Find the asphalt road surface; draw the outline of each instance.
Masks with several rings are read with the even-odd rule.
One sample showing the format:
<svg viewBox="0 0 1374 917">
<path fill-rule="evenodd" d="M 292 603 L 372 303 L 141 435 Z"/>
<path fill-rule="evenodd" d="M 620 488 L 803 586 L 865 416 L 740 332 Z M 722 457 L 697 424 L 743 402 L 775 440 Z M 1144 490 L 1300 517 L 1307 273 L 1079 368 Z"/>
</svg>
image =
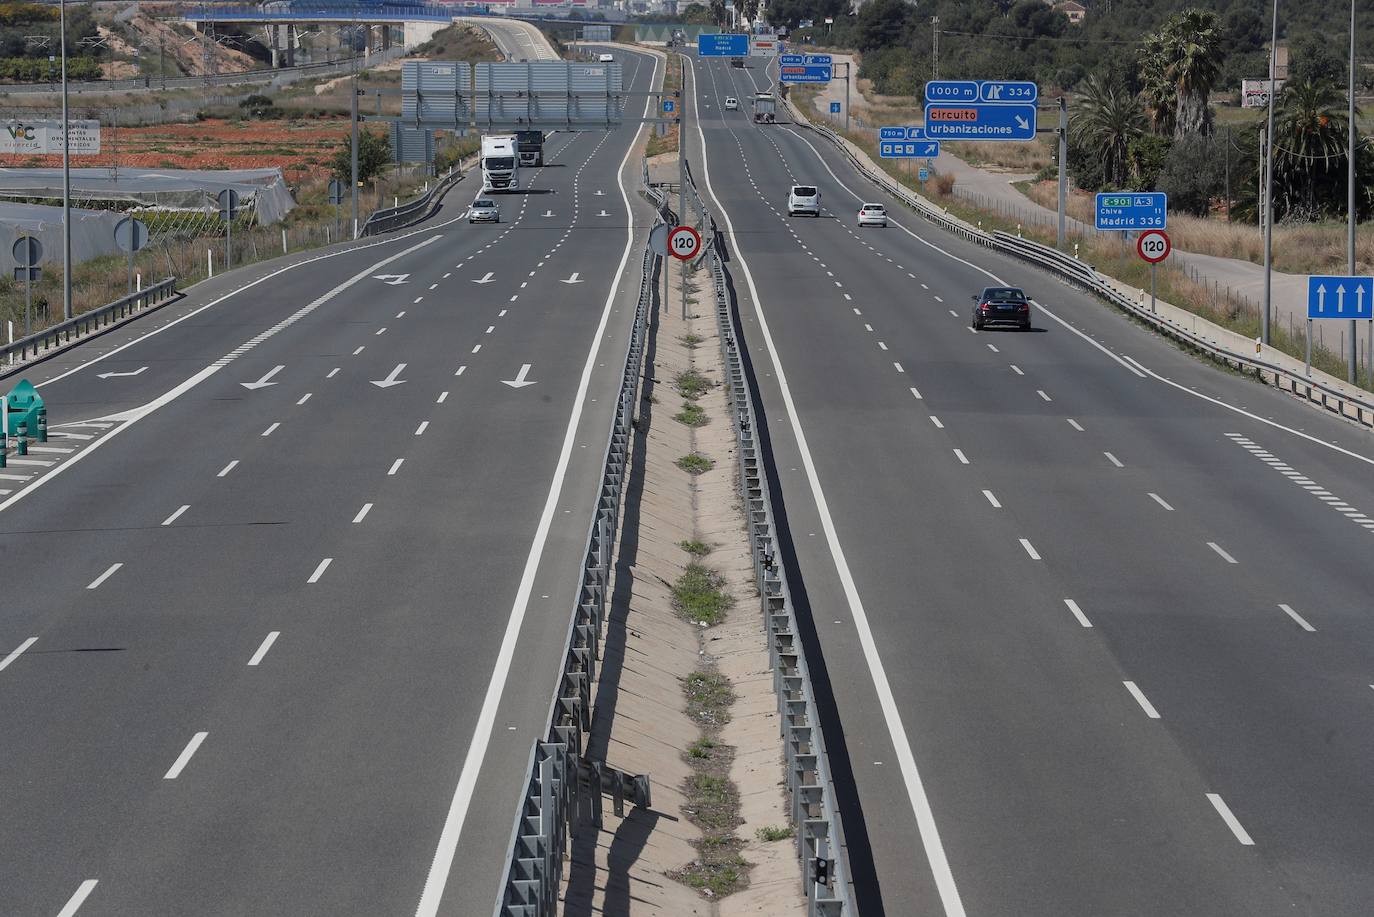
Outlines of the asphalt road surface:
<svg viewBox="0 0 1374 917">
<path fill-rule="evenodd" d="M 767 419 L 793 552 L 832 704 L 830 730 L 861 914 L 868 915 L 1363 915 L 1374 898 L 1374 800 L 1368 765 L 1374 753 L 1374 573 L 1374 445 L 1369 434 L 1269 389 L 1202 364 L 1043 273 L 943 234 L 864 181 L 816 133 L 788 124 L 752 125 L 748 97 L 773 82 L 759 59 L 744 70 L 701 59 L 690 70 L 693 170 L 728 242 L 730 272 Z M 1033 333 L 971 330 L 970 297 L 986 285 L 1021 284 L 1036 300 Z M 817 185 L 825 211 L 819 219 L 786 215 L 790 184 Z M 854 218 L 862 200 L 888 204 L 892 225 L 860 230 Z M 740 98 L 742 111 L 725 112 L 725 96 Z"/>
<path fill-rule="evenodd" d="M 628 157 L 638 122 L 612 132 L 551 135 L 547 167 L 524 171 L 523 193 L 500 196 L 500 225 L 468 225 L 463 217 L 481 179 L 460 182 L 436 217 L 410 231 L 218 277 L 176 304 L 30 370 L 49 406 L 51 441 L 0 477 L 0 538 L 7 595 L 0 618 L 0 732 L 3 736 L 0 913 L 17 915 L 490 914 L 501 876 L 532 741 L 542 735 L 572 606 L 634 309 L 647 208 L 636 196 L 639 164 Z M 626 55 L 627 83 L 648 90 L 657 64 L 649 55 Z"/>
</svg>

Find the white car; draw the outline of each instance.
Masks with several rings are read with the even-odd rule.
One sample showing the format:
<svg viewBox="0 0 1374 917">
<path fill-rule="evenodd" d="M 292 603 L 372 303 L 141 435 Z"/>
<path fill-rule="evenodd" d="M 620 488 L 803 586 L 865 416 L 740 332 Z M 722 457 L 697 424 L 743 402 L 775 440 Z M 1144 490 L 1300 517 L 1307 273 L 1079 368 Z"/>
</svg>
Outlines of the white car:
<svg viewBox="0 0 1374 917">
<path fill-rule="evenodd" d="M 884 205 L 872 203 L 864 203 L 858 212 L 858 223 L 859 227 L 870 226 L 887 227 L 887 215 Z"/>
<path fill-rule="evenodd" d="M 607 63 L 614 62 L 614 58 L 612 54 L 606 53 L 601 53 L 598 58 L 598 62 L 603 63 Z"/>
<path fill-rule="evenodd" d="M 739 107 L 739 100 L 733 97 L 726 97 L 724 104 L 725 109 L 731 111 L 736 111 Z"/>
<path fill-rule="evenodd" d="M 820 213 L 820 192 L 815 186 L 793 185 L 790 190 L 788 202 L 788 216 L 794 216 L 806 213 L 818 218 Z"/>
<path fill-rule="evenodd" d="M 485 198 L 477 198 L 471 205 L 468 216 L 469 223 L 482 222 L 500 223 L 500 217 L 499 205 L 493 200 Z"/>
</svg>

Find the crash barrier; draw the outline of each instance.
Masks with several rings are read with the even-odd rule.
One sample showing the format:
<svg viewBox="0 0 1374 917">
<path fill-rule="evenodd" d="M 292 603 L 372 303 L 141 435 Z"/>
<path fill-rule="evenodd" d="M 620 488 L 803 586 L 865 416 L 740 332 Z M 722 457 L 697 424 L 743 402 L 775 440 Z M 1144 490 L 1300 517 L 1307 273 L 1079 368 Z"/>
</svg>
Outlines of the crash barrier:
<svg viewBox="0 0 1374 917">
<path fill-rule="evenodd" d="M 1260 354 L 1237 353 L 1151 311 L 1114 288 L 1107 277 L 1096 272 L 1092 267 L 1053 248 L 1002 232 L 988 233 L 957 220 L 858 158 L 844 139 L 829 128 L 798 118 L 795 125 L 813 131 L 831 142 L 863 177 L 907 204 L 924 219 L 971 242 L 1043 268 L 1069 284 L 1101 298 L 1143 324 L 1200 355 L 1243 374 L 1253 374 L 1256 379 L 1366 427 L 1374 428 L 1374 399 L 1353 394 L 1262 358 Z"/>
<path fill-rule="evenodd" d="M 604 459 L 597 505 L 584 556 L 582 581 L 562 659 L 559 682 L 553 699 L 544 738 L 534 742 L 504 868 L 505 877 L 495 905 L 494 917 L 552 917 L 556 912 L 560 881 L 572 833 L 589 822 L 600 828 L 602 793 L 611 794 L 616 815 L 623 815 L 623 801 L 645 808 L 652 804 L 648 775 L 631 775 L 586 757 L 584 743 L 591 726 L 591 691 L 596 675 L 601 629 L 608 601 L 609 583 L 641 376 L 648 319 L 652 307 L 654 254 L 646 245 L 634 325 L 626 355 L 614 419 Z"/>
<path fill-rule="evenodd" d="M 442 177 L 424 194 L 416 199 L 392 208 L 374 211 L 365 222 L 359 233 L 359 237 L 374 235 L 407 227 L 428 218 L 437 207 L 445 193 L 463 177 L 461 169 L 456 166 L 450 168 L 449 172 Z"/>
<path fill-rule="evenodd" d="M 161 281 L 106 305 L 87 311 L 6 345 L 0 345 L 0 373 L 11 366 L 25 363 L 152 308 L 178 296 L 175 277 L 169 277 Z"/>
<path fill-rule="evenodd" d="M 738 449 L 740 494 L 746 511 L 755 575 L 765 625 L 785 755 L 785 768 L 797 854 L 801 861 L 808 916 L 827 917 L 856 914 L 851 897 L 849 864 L 826 748 L 792 598 L 777 539 L 774 511 L 763 465 L 755 406 L 757 398 L 743 365 L 733 301 L 718 244 L 712 248 L 709 261 L 714 283 L 717 320 Z"/>
</svg>

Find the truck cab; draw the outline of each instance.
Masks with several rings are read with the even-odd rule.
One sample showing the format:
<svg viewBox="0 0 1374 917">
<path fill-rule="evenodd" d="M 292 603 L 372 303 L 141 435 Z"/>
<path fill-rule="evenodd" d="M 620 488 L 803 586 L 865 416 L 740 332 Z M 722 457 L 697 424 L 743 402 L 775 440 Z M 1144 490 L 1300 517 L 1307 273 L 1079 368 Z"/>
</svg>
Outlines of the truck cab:
<svg viewBox="0 0 1374 917">
<path fill-rule="evenodd" d="M 516 137 L 511 135 L 482 136 L 481 145 L 481 166 L 484 192 L 513 191 L 519 188 L 518 170 L 519 166 L 519 157 Z"/>
<path fill-rule="evenodd" d="M 529 131 L 517 131 L 516 136 L 516 143 L 519 156 L 519 164 L 524 167 L 542 167 L 544 163 L 543 149 L 544 141 L 544 132 L 536 130 Z"/>
<path fill-rule="evenodd" d="M 769 92 L 758 92 L 753 99 L 753 120 L 757 123 L 776 123 L 776 98 Z"/>
</svg>

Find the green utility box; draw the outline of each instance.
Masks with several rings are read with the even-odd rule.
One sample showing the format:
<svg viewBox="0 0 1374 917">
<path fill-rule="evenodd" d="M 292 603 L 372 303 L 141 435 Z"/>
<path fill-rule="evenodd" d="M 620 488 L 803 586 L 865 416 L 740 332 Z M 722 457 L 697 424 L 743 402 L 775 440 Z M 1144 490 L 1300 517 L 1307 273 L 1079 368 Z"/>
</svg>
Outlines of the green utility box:
<svg viewBox="0 0 1374 917">
<path fill-rule="evenodd" d="M 8 435 L 16 437 L 22 434 L 42 442 L 47 442 L 47 411 L 43 400 L 29 380 L 21 380 L 5 398 L 7 409 L 8 425 L 7 429 Z"/>
</svg>

